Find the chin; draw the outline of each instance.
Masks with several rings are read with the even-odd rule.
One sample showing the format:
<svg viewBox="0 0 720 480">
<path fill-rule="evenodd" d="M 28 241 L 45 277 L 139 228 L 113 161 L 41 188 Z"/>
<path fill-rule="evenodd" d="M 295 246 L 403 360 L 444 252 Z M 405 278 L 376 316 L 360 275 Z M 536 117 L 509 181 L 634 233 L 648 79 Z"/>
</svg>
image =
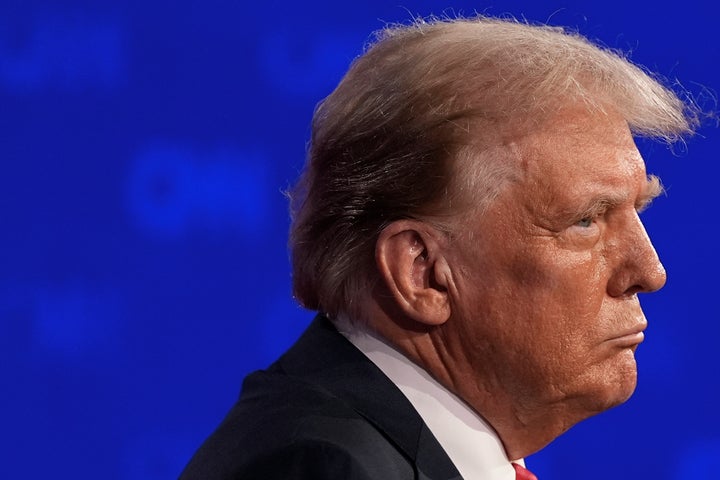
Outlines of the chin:
<svg viewBox="0 0 720 480">
<path fill-rule="evenodd" d="M 633 352 L 628 350 L 619 355 L 615 362 L 611 362 L 590 376 L 590 381 L 583 395 L 582 407 L 591 415 L 596 414 L 622 404 L 630 398 L 634 392 L 637 384 L 637 369 Z"/>
</svg>

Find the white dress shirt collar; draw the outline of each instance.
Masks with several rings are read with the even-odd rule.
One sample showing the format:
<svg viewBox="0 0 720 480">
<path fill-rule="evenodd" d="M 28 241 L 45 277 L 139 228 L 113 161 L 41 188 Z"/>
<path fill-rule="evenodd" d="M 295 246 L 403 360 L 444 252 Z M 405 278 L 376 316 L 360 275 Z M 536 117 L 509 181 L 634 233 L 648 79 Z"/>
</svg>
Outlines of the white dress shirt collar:
<svg viewBox="0 0 720 480">
<path fill-rule="evenodd" d="M 453 462 L 464 480 L 515 480 L 515 472 L 507 457 L 500 439 L 490 425 L 478 415 L 464 402 L 430 376 L 427 372 L 382 340 L 368 332 L 353 327 L 346 321 L 336 319 L 335 324 L 339 331 L 364 354 L 395 384 L 408 399 Z M 523 459 L 514 461 L 524 466 Z"/>
</svg>

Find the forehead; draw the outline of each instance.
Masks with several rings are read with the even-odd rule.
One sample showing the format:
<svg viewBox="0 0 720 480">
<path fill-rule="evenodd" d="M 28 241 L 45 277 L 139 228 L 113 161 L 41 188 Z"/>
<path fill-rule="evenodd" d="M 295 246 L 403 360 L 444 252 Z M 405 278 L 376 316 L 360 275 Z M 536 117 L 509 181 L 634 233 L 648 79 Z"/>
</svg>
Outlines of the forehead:
<svg viewBox="0 0 720 480">
<path fill-rule="evenodd" d="M 514 143 L 519 156 L 521 182 L 540 189 L 539 193 L 548 189 L 555 195 L 583 194 L 595 189 L 624 189 L 643 188 L 646 181 L 645 163 L 635 145 L 627 123 L 623 118 L 616 114 L 581 110 L 568 110 L 560 113 L 525 135 L 521 135 Z"/>
</svg>

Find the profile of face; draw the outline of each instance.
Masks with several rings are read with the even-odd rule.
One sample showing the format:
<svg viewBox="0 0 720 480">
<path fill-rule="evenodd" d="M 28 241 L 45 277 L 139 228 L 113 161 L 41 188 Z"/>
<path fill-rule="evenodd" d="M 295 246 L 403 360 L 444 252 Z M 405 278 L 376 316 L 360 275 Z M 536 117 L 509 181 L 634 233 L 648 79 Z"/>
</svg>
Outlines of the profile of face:
<svg viewBox="0 0 720 480">
<path fill-rule="evenodd" d="M 519 174 L 482 213 L 468 214 L 453 245 L 454 287 L 451 292 L 452 312 L 447 327 L 453 331 L 448 337 L 476 377 L 474 388 L 503 393 L 513 401 L 517 416 L 547 413 L 547 407 L 587 416 L 623 402 L 632 394 L 636 384 L 635 352 L 647 323 L 636 294 L 660 289 L 665 281 L 665 272 L 637 214 L 661 191 L 657 180 L 648 176 L 626 122 L 619 116 L 568 109 L 530 133 L 516 137 L 510 146 L 517 154 Z"/>
</svg>

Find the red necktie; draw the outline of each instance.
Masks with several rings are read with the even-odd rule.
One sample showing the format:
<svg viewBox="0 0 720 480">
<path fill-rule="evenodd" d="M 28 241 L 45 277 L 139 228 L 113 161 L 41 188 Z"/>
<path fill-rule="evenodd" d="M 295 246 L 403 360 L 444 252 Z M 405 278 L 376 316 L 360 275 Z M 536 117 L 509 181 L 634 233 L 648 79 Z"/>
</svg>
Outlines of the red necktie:
<svg viewBox="0 0 720 480">
<path fill-rule="evenodd" d="M 516 463 L 512 463 L 513 466 L 516 472 L 516 480 L 538 480 L 536 476 L 528 470 L 522 466 Z"/>
</svg>

